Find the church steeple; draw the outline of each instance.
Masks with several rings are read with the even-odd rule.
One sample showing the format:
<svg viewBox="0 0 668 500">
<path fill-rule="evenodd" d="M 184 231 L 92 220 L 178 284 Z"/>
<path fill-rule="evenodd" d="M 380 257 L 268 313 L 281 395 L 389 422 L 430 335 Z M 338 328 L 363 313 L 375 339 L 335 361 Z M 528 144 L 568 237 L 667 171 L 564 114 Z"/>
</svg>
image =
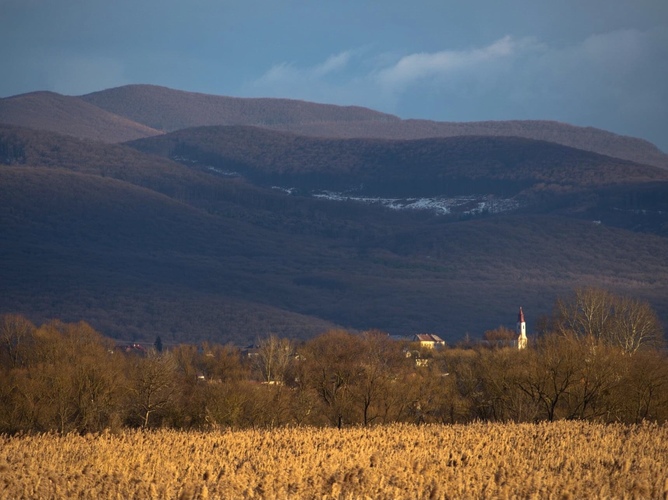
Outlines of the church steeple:
<svg viewBox="0 0 668 500">
<path fill-rule="evenodd" d="M 518 335 L 518 349 L 523 349 L 527 347 L 528 340 L 526 334 L 526 324 L 524 315 L 521 305 L 519 309 L 517 324 L 517 328 L 516 331 Z"/>
</svg>

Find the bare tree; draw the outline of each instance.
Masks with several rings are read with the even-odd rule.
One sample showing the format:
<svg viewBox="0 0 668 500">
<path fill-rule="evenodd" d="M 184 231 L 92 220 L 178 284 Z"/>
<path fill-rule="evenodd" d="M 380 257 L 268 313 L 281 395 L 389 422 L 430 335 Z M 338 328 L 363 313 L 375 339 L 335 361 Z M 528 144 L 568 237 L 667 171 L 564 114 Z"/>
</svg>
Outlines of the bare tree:
<svg viewBox="0 0 668 500">
<path fill-rule="evenodd" d="M 210 381 L 225 382 L 244 380 L 249 378 L 248 367 L 243 364 L 241 354 L 238 348 L 228 345 L 223 345 L 211 344 L 207 342 L 202 344 L 203 355 L 199 359 L 198 365 L 206 379 Z"/>
<path fill-rule="evenodd" d="M 610 327 L 612 308 L 615 298 L 611 293 L 605 290 L 590 287 L 577 289 L 572 296 L 566 299 L 558 299 L 555 308 L 555 319 L 554 326 L 558 332 L 572 334 L 579 338 L 590 337 L 600 339 Z"/>
<path fill-rule="evenodd" d="M 508 346 L 512 346 L 517 339 L 518 335 L 515 331 L 503 326 L 500 326 L 495 329 L 491 330 L 484 331 L 483 339 L 488 342 L 492 345 L 501 347 Z"/>
<path fill-rule="evenodd" d="M 263 381 L 270 383 L 284 383 L 286 375 L 295 355 L 294 347 L 292 343 L 289 339 L 279 338 L 273 334 L 268 337 L 259 341 L 258 351 L 256 359 L 257 366 L 262 375 Z"/>
<path fill-rule="evenodd" d="M 614 319 L 609 335 L 611 343 L 622 348 L 627 352 L 633 353 L 643 346 L 652 347 L 660 347 L 663 340 L 663 331 L 657 315 L 648 303 L 624 297 L 616 299 L 614 306 Z"/>
<path fill-rule="evenodd" d="M 536 353 L 528 356 L 527 363 L 522 374 L 517 379 L 518 386 L 541 410 L 542 418 L 552 421 L 560 417 L 560 409 L 579 380 L 579 372 L 582 347 L 580 342 L 573 335 L 568 336 L 549 334 L 537 340 Z"/>
<path fill-rule="evenodd" d="M 1 348 L 6 354 L 9 361 L 9 367 L 12 368 L 22 365 L 26 360 L 25 358 L 29 348 L 28 344 L 35 330 L 35 326 L 23 316 L 15 314 L 5 314 L 0 317 L 0 342 Z"/>
<path fill-rule="evenodd" d="M 175 376 L 177 366 L 173 358 L 168 354 L 159 355 L 151 351 L 146 358 L 140 358 L 135 366 L 130 380 L 131 408 L 134 414 L 141 419 L 141 425 L 145 428 L 149 426 L 151 416 L 158 411 L 166 409 L 173 401 L 176 384 Z"/>
<path fill-rule="evenodd" d="M 540 386 L 537 380 L 533 378 L 534 386 L 529 386 L 529 375 L 536 364 L 535 360 L 537 355 L 535 349 L 529 349 L 518 352 L 513 349 L 481 349 L 473 364 L 478 391 L 475 397 L 476 409 L 479 416 L 499 421 L 533 421 L 539 413 L 541 404 L 538 393 L 525 392 L 522 387 L 532 387 L 537 390 Z"/>
<path fill-rule="evenodd" d="M 616 395 L 619 399 L 620 414 L 619 419 L 626 422 L 638 423 L 645 420 L 665 421 L 668 417 L 668 359 L 665 352 L 647 350 L 639 352 L 634 356 L 629 358 L 629 368 L 623 381 L 623 388 Z"/>
<path fill-rule="evenodd" d="M 329 419 L 330 423 L 341 428 L 345 422 L 350 423 L 355 422 L 353 398 L 351 392 L 351 386 L 359 375 L 360 367 L 361 338 L 342 330 L 332 330 L 307 342 L 300 351 L 299 376 L 301 390 L 313 390 L 317 395 L 324 415 Z"/>
<path fill-rule="evenodd" d="M 553 322 L 553 328 L 559 333 L 573 335 L 578 339 L 590 338 L 622 349 L 628 353 L 633 353 L 643 346 L 656 347 L 663 343 L 663 332 L 656 314 L 648 303 L 615 295 L 605 290 L 596 288 L 582 288 L 576 290 L 573 296 L 564 300 L 557 300 Z"/>
<path fill-rule="evenodd" d="M 368 331 L 363 334 L 359 346 L 358 373 L 351 385 L 351 394 L 355 404 L 362 408 L 362 422 L 365 427 L 389 412 L 389 406 L 395 405 L 393 381 L 400 372 L 401 362 L 407 360 L 402 354 L 400 344 L 389 339 L 388 335 L 379 331 Z"/>
</svg>

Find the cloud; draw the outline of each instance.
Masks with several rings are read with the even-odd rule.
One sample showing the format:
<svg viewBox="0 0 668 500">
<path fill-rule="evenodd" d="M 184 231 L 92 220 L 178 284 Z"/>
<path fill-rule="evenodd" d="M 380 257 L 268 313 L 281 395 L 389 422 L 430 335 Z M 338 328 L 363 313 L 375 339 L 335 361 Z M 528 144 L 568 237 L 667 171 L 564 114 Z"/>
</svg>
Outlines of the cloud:
<svg viewBox="0 0 668 500">
<path fill-rule="evenodd" d="M 292 63 L 284 62 L 273 66 L 249 86 L 253 92 L 268 95 L 278 95 L 308 99 L 316 99 L 343 104 L 359 104 L 391 111 L 413 88 L 448 81 L 452 85 L 488 81 L 487 76 L 500 72 L 512 65 L 514 60 L 531 51 L 539 50 L 541 46 L 534 38 L 516 39 L 510 36 L 506 36 L 486 46 L 461 50 L 446 50 L 430 53 L 423 52 L 400 56 L 386 53 L 370 55 L 368 48 L 350 50 L 332 55 L 322 62 L 311 66 L 299 67 Z"/>
<path fill-rule="evenodd" d="M 517 74 L 508 90 L 508 99 L 525 113 L 550 115 L 561 120 L 603 127 L 605 123 L 614 123 L 620 133 L 646 136 L 649 129 L 665 128 L 668 123 L 668 110 L 663 103 L 668 102 L 668 88 L 664 83 L 668 77 L 668 36 L 662 31 L 617 30 L 610 32 L 592 35 L 578 43 L 563 47 L 547 47 L 540 53 L 521 61 Z"/>
<path fill-rule="evenodd" d="M 361 48 L 332 54 L 323 61 L 310 66 L 298 66 L 293 63 L 284 62 L 274 65 L 260 77 L 247 84 L 241 93 L 248 96 L 292 98 L 344 105 L 356 104 L 365 106 L 382 108 L 384 103 L 377 95 L 377 90 L 368 80 L 369 68 L 360 68 L 371 63 L 363 57 L 367 50 Z"/>
<path fill-rule="evenodd" d="M 339 72 L 344 70 L 348 64 L 351 58 L 351 51 L 345 51 L 329 57 L 323 62 L 314 66 L 302 68 L 297 67 L 293 64 L 284 62 L 273 66 L 264 75 L 254 82 L 254 85 L 261 87 L 268 85 L 281 85 L 290 84 L 306 80 L 309 81 L 319 80 L 325 78 L 333 73 Z"/>
<path fill-rule="evenodd" d="M 537 46 L 535 40 L 528 38 L 517 40 L 508 35 L 485 47 L 458 51 L 448 50 L 432 53 L 421 53 L 411 54 L 400 58 L 396 63 L 379 71 L 376 76 L 379 85 L 386 90 L 398 92 L 404 91 L 407 87 L 427 80 L 459 75 L 478 71 L 496 63 L 516 57 L 521 53 Z"/>
<path fill-rule="evenodd" d="M 313 68 L 312 72 L 313 76 L 320 77 L 326 76 L 328 74 L 343 70 L 349 64 L 351 53 L 347 51 L 329 57 L 325 62 Z"/>
<path fill-rule="evenodd" d="M 520 119 L 548 119 L 603 128 L 614 132 L 647 138 L 666 150 L 668 141 L 665 131 L 668 127 L 668 85 L 668 33 L 662 29 L 621 29 L 591 35 L 570 44 L 547 43 L 534 38 L 505 36 L 487 45 L 459 50 L 446 50 L 406 54 L 370 53 L 369 48 L 351 50 L 332 55 L 320 63 L 301 67 L 288 63 L 276 64 L 249 87 L 255 95 L 288 97 L 347 105 L 356 104 L 403 116 L 458 121 Z"/>
</svg>

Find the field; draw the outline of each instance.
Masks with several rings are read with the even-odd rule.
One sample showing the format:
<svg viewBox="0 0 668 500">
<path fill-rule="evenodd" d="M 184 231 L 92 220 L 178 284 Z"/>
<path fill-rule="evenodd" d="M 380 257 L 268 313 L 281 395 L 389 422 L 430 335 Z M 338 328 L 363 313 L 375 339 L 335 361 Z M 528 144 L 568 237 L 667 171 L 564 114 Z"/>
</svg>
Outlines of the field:
<svg viewBox="0 0 668 500">
<path fill-rule="evenodd" d="M 598 424 L 560 421 L 555 423 L 515 424 L 427 425 L 423 426 L 397 425 L 347 429 L 285 428 L 261 430 L 199 432 L 153 431 L 60 436 L 53 434 L 0 437 L 0 499 L 37 498 L 473 498 L 668 498 L 668 425 L 647 424 L 635 426 Z"/>
</svg>

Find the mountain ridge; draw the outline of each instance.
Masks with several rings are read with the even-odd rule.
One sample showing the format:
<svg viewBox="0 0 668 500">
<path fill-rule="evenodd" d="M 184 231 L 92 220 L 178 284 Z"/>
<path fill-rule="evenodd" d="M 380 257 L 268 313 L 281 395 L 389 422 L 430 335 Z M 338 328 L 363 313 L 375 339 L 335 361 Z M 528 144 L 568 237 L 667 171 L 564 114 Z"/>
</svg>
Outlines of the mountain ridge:
<svg viewBox="0 0 668 500">
<path fill-rule="evenodd" d="M 668 171 L 548 142 L 524 138 L 499 136 L 466 136 L 405 140 L 375 139 L 338 139 L 302 136 L 255 127 L 216 126 L 185 129 L 160 136 L 132 141 L 127 144 L 143 151 L 173 159 L 204 164 L 220 170 L 238 170 L 258 182 L 310 189 L 326 189 L 336 185 L 343 187 L 362 183 L 365 187 L 359 192 L 369 194 L 393 195 L 390 184 L 401 190 L 413 185 L 413 195 L 423 195 L 415 191 L 420 183 L 424 189 L 439 190 L 428 194 L 445 194 L 448 190 L 461 191 L 456 184 L 467 181 L 471 190 L 477 179 L 490 192 L 510 181 L 519 187 L 515 191 L 537 184 L 558 184 L 563 187 L 611 184 L 629 182 L 668 181 Z"/>
<path fill-rule="evenodd" d="M 410 119 L 394 123 L 369 123 L 355 122 L 344 128 L 325 123 L 314 123 L 307 126 L 296 125 L 292 126 L 287 125 L 270 127 L 303 135 L 325 137 L 351 138 L 418 139 L 472 135 L 513 136 L 546 141 L 610 156 L 668 169 L 668 155 L 647 140 L 617 134 L 593 127 L 583 127 L 551 120 L 506 120 L 463 122 L 450 122 Z"/>
<path fill-rule="evenodd" d="M 242 98 L 182 91 L 153 85 L 136 84 L 108 89 L 76 97 L 53 95 L 48 99 L 44 98 L 47 93 L 34 93 L 0 99 L 0 123 L 44 129 L 107 142 L 120 142 L 196 126 L 229 125 L 249 125 L 288 131 L 302 135 L 345 138 L 359 137 L 364 138 L 411 139 L 472 135 L 516 136 L 548 141 L 668 169 L 668 155 L 646 140 L 616 134 L 592 127 L 582 127 L 554 121 L 528 120 L 509 120 L 470 122 L 439 122 L 427 120 L 408 119 L 358 106 L 343 106 L 288 99 L 268 98 Z M 64 116 L 53 96 L 69 102 L 72 108 L 80 110 Z M 42 100 L 38 102 L 23 102 L 37 99 L 41 94 Z M 96 130 L 96 121 L 102 129 Z"/>
<path fill-rule="evenodd" d="M 143 137 L 160 134 L 161 132 L 118 115 L 109 112 L 75 97 L 64 96 L 53 92 L 45 92 L 41 91 L 0 99 L 0 124 L 11 125 L 50 131 L 109 143 L 122 142 Z"/>
<path fill-rule="evenodd" d="M 82 100 L 118 115 L 160 130 L 168 132 L 195 126 L 218 125 L 266 125 L 292 123 L 310 123 L 320 121 L 341 121 L 346 123 L 361 120 L 367 121 L 371 119 L 383 121 L 400 119 L 397 117 L 358 106 L 342 106 L 323 104 L 300 100 L 275 98 L 240 98 L 181 91 L 164 87 L 144 85 L 130 85 L 79 96 Z"/>
</svg>

